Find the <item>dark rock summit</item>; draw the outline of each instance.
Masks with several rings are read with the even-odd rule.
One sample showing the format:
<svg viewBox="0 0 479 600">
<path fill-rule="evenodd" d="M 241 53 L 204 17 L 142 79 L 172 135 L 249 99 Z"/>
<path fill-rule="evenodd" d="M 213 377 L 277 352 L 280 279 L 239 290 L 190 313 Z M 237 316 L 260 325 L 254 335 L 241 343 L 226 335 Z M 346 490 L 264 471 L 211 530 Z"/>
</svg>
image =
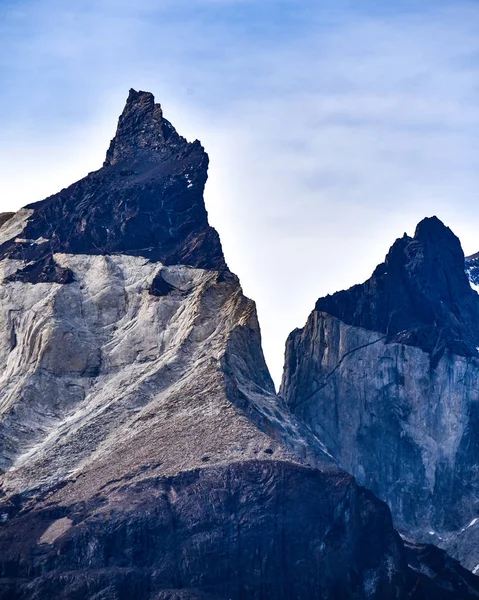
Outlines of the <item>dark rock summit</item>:
<svg viewBox="0 0 479 600">
<path fill-rule="evenodd" d="M 458 238 L 437 217 L 425 218 L 418 226 L 413 239 L 405 234 L 393 244 L 384 262 L 378 266 L 369 280 L 362 284 L 318 300 L 315 309 L 332 315 L 351 325 L 383 333 L 387 336 L 388 341 L 418 346 L 436 358 L 446 349 L 463 356 L 478 356 L 476 348 L 479 344 L 479 296 L 471 288 L 464 270 L 464 255 Z"/>
<path fill-rule="evenodd" d="M 220 268 L 226 266 L 217 232 L 208 223 L 203 198 L 203 191 L 207 178 L 208 156 L 199 142 L 188 143 L 163 116 L 162 110 L 150 93 L 131 90 L 124 111 L 120 117 L 116 134 L 110 145 L 103 168 L 47 199 L 26 207 L 24 221 L 15 233 L 15 237 L 5 240 L 0 239 L 0 256 L 23 260 L 28 263 L 50 261 L 53 253 L 96 254 L 124 254 L 144 257 L 167 264 L 183 264 L 201 268 Z M 30 271 L 29 282 L 36 283 L 35 273 L 43 272 L 42 280 L 60 283 L 68 282 L 57 269 L 46 270 L 36 266 Z"/>
<path fill-rule="evenodd" d="M 162 109 L 159 104 L 155 104 L 153 94 L 146 92 L 138 92 L 131 89 L 123 112 L 119 119 L 116 135 L 112 140 L 103 166 L 108 167 L 118 164 L 129 165 L 137 164 L 143 161 L 163 163 L 183 157 L 193 147 L 200 147 L 200 143 L 189 144 L 184 138 L 180 137 L 170 122 L 164 118 Z M 122 176 L 128 176 L 135 172 L 131 169 L 123 169 Z"/>
</svg>

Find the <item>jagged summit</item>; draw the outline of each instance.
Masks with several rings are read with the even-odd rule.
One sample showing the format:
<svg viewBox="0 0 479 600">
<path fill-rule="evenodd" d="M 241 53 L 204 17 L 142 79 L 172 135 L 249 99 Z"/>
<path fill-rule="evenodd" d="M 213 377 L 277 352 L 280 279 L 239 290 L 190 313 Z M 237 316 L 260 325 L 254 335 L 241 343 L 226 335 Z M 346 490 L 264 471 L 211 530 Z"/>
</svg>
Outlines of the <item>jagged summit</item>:
<svg viewBox="0 0 479 600">
<path fill-rule="evenodd" d="M 217 232 L 209 225 L 203 197 L 204 188 L 207 178 L 208 156 L 199 142 L 188 143 L 163 116 L 161 105 L 155 104 L 153 94 L 131 90 L 120 118 L 116 134 L 110 145 L 104 167 L 47 199 L 28 206 L 6 221 L 0 229 L 0 258 L 20 259 L 29 266 L 27 272 L 20 267 L 17 278 L 31 283 L 42 282 L 68 283 L 72 278 L 52 267 L 53 255 L 57 253 L 78 254 L 125 254 L 145 257 L 167 265 L 180 264 L 207 269 L 224 270 L 226 266 Z"/>
<path fill-rule="evenodd" d="M 431 217 L 427 217 L 420 221 L 416 227 L 414 238 L 431 244 L 440 243 L 449 243 L 462 253 L 462 250 L 459 238 L 453 233 L 451 229 L 444 224 L 436 215 Z"/>
<path fill-rule="evenodd" d="M 199 141 L 190 144 L 178 134 L 169 121 L 164 118 L 161 105 L 156 103 L 152 93 L 130 89 L 124 110 L 119 118 L 116 135 L 112 140 L 106 155 L 104 166 L 111 166 L 126 161 L 137 160 L 143 158 L 160 162 L 171 158 L 172 154 L 184 152 L 187 148 L 198 147 Z"/>
<path fill-rule="evenodd" d="M 315 310 L 328 313 L 349 324 L 386 334 L 389 340 L 418 346 L 437 357 L 447 348 L 457 354 L 476 357 L 479 343 L 479 297 L 471 288 L 464 270 L 464 256 L 459 239 L 436 216 L 422 220 L 418 225 L 414 237 L 404 236 L 396 240 L 383 263 L 378 266 L 369 280 L 364 283 L 318 300 Z"/>
</svg>

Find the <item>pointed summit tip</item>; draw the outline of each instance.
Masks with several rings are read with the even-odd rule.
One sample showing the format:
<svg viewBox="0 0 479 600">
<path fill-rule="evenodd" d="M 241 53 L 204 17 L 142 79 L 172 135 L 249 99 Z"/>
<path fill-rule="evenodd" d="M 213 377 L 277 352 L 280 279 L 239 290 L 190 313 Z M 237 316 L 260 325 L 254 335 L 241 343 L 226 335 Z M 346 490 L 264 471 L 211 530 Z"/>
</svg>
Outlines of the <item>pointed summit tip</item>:
<svg viewBox="0 0 479 600">
<path fill-rule="evenodd" d="M 415 234 L 415 238 L 419 235 L 424 232 L 430 232 L 437 231 L 435 232 L 447 231 L 451 231 L 437 216 L 434 215 L 430 217 L 426 217 L 419 222 L 416 227 Z"/>
<path fill-rule="evenodd" d="M 436 242 L 448 240 L 452 242 L 460 245 L 459 240 L 449 227 L 447 227 L 436 215 L 431 217 L 427 217 L 420 221 L 416 228 L 414 238 L 424 242 Z"/>
<path fill-rule="evenodd" d="M 138 91 L 133 88 L 130 88 L 129 93 L 126 104 L 134 103 L 142 100 L 145 101 L 151 101 L 154 105 L 154 95 L 150 92 L 140 90 Z"/>
<path fill-rule="evenodd" d="M 416 230 L 425 228 L 430 229 L 448 229 L 447 226 L 436 216 L 434 215 L 430 217 L 426 217 L 419 222 L 416 228 Z"/>
<path fill-rule="evenodd" d="M 155 162 L 161 162 L 165 159 L 182 152 L 188 147 L 188 142 L 178 134 L 174 128 L 163 116 L 163 112 L 160 104 L 156 103 L 152 92 L 138 91 L 132 88 L 129 92 L 125 106 L 119 119 L 116 133 L 107 152 L 103 167 L 109 167 L 121 162 L 134 162 L 140 160 L 151 160 Z"/>
</svg>

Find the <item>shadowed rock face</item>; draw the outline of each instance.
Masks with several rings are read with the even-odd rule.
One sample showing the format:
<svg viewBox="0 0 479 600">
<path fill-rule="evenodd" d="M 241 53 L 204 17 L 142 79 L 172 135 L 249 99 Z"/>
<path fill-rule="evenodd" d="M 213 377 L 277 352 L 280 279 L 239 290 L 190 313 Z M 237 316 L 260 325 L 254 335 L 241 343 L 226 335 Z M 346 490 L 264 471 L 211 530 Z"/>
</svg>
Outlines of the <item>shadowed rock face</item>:
<svg viewBox="0 0 479 600">
<path fill-rule="evenodd" d="M 107 586 L 106 598 L 160 598 L 163 590 L 185 590 L 195 599 L 199 590 L 214 598 L 252 598 L 348 600 L 352 598 L 403 598 L 408 582 L 401 540 L 392 527 L 388 510 L 370 494 L 359 489 L 348 475 L 340 472 L 327 474 L 286 463 L 254 461 L 192 471 L 170 478 L 145 478 L 137 483 L 111 482 L 96 495 L 82 504 L 67 504 L 64 490 L 56 493 L 32 513 L 27 512 L 12 523 L 9 542 L 0 537 L 0 552 L 9 552 L 13 559 L 3 565 L 3 577 L 24 578 L 17 592 L 17 598 L 82 598 Z M 33 571 L 30 550 L 36 546 Z"/>
<path fill-rule="evenodd" d="M 479 314 L 479 296 L 470 286 L 464 270 L 464 259 L 458 238 L 435 217 L 419 223 L 414 238 L 405 237 L 396 241 L 385 260 L 366 283 L 318 301 L 304 328 L 293 332 L 287 341 L 285 370 L 280 393 L 296 415 L 312 426 L 342 467 L 390 505 L 395 524 L 402 533 L 446 547 L 470 569 L 479 564 L 479 549 L 475 519 L 479 514 L 479 474 L 477 466 L 479 447 L 479 361 L 477 357 Z"/>
<path fill-rule="evenodd" d="M 372 600 L 418 598 L 429 600 L 443 598 L 444 570 L 439 569 L 430 585 L 419 589 L 416 582 L 425 575 L 409 568 L 405 547 L 393 527 L 388 508 L 337 466 L 319 437 L 292 413 L 276 393 L 263 356 L 254 302 L 244 297 L 238 279 L 226 267 L 216 232 L 209 227 L 202 195 L 208 158 L 198 142 L 189 145 L 166 120 L 150 93 L 131 91 L 103 168 L 56 195 L 8 217 L 0 228 L 0 365 L 0 599 L 5 600 L 109 600 L 276 599 Z M 453 579 L 460 598 L 476 598 L 479 594 L 458 570 Z"/>
<path fill-rule="evenodd" d="M 462 567 L 458 561 L 454 560 L 443 551 L 430 544 L 417 544 L 405 541 L 407 560 L 412 571 L 414 584 L 410 593 L 410 598 L 417 598 L 430 595 L 441 600 L 453 600 L 464 595 L 470 594 L 474 597 L 477 593 L 477 577 Z"/>
<path fill-rule="evenodd" d="M 13 217 L 15 213 L 10 212 L 6 212 L 4 213 L 0 213 L 0 226 L 2 225 L 12 217 Z"/>
</svg>

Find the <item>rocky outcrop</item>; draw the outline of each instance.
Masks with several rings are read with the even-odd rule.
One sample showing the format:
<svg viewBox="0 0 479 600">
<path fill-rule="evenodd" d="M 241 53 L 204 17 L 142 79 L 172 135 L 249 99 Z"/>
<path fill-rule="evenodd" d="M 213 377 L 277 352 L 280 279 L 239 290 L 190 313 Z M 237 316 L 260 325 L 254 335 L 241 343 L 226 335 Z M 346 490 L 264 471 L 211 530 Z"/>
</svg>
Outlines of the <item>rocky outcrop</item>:
<svg viewBox="0 0 479 600">
<path fill-rule="evenodd" d="M 389 504 L 396 526 L 407 535 L 448 548 L 471 570 L 479 563 L 479 545 L 468 543 L 466 553 L 464 544 L 466 529 L 474 530 L 479 512 L 479 474 L 477 463 L 479 452 L 479 360 L 477 356 L 479 316 L 479 296 L 470 286 L 464 271 L 464 258 L 458 239 L 435 217 L 419 224 L 414 238 L 404 237 L 396 241 L 384 262 L 364 284 L 319 300 L 303 329 L 294 331 L 287 341 L 285 373 L 280 393 L 296 415 L 312 426 L 342 467 Z"/>
<path fill-rule="evenodd" d="M 413 573 L 414 585 L 410 593 L 410 598 L 426 595 L 443 600 L 454 600 L 464 595 L 477 595 L 477 577 L 462 567 L 458 561 L 454 560 L 443 551 L 430 544 L 419 544 L 406 541 L 405 545 L 409 566 Z"/>
<path fill-rule="evenodd" d="M 444 580 L 442 571 L 427 589 L 416 586 L 420 570 L 408 567 L 408 552 L 392 525 L 389 509 L 337 466 L 318 436 L 292 413 L 275 391 L 263 357 L 254 303 L 244 297 L 238 279 L 227 269 L 216 232 L 209 227 L 202 196 L 208 159 L 199 142 L 190 144 L 177 134 L 149 93 L 131 91 L 103 168 L 55 196 L 17 212 L 0 226 L 0 323 L 4 334 L 0 341 L 0 599 L 23 600 L 51 598 L 104 600 L 217 599 L 369 599 L 441 598 Z M 479 596 L 458 570 L 453 581 L 464 599 Z"/>
<path fill-rule="evenodd" d="M 475 254 L 465 258 L 466 273 L 470 281 L 472 287 L 477 291 L 479 284 L 479 253 Z"/>
</svg>

